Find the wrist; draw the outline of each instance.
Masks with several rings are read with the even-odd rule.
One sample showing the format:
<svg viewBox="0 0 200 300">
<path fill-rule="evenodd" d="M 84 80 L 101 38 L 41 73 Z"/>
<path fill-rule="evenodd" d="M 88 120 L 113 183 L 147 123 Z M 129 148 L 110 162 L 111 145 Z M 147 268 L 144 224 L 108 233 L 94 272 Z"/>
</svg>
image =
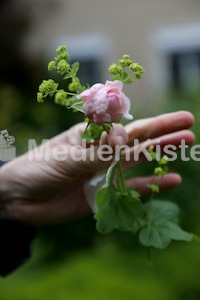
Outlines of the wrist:
<svg viewBox="0 0 200 300">
<path fill-rule="evenodd" d="M 0 220 L 12 220 L 10 210 L 10 203 L 8 194 L 9 188 L 10 190 L 9 184 L 6 179 L 6 172 L 4 171 L 5 165 L 5 163 L 1 162 L 0 163 Z"/>
</svg>

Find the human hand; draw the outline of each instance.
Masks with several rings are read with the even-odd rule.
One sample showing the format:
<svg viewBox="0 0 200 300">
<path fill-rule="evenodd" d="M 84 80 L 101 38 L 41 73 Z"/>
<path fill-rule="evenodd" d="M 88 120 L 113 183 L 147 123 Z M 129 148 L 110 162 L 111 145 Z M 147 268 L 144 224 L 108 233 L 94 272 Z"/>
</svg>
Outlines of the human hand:
<svg viewBox="0 0 200 300">
<path fill-rule="evenodd" d="M 99 159 L 97 153 L 99 145 L 108 144 L 114 148 L 116 144 L 126 144 L 130 146 L 130 152 L 132 157 L 134 153 L 133 140 L 138 139 L 140 143 L 152 138 L 151 144 L 160 144 L 162 149 L 167 144 L 178 146 L 183 139 L 187 145 L 191 145 L 195 138 L 193 133 L 187 129 L 193 125 L 194 119 L 191 113 L 184 111 L 166 114 L 151 118 L 135 121 L 125 126 L 125 130 L 121 125 L 116 125 L 114 129 L 108 134 L 103 134 L 99 143 L 94 146 L 94 161 L 89 159 L 90 149 L 88 143 L 88 148 L 81 148 L 82 139 L 81 135 L 85 128 L 86 124 L 82 123 L 76 125 L 65 132 L 55 137 L 37 148 L 38 154 L 42 154 L 42 159 L 38 160 L 34 155 L 34 150 L 27 153 L 4 165 L 0 170 L 0 218 L 5 219 L 10 219 L 34 225 L 57 223 L 80 217 L 90 212 L 90 209 L 87 203 L 84 191 L 84 185 L 98 170 L 106 170 L 111 162 L 109 161 L 103 161 Z M 145 186 L 150 183 L 155 182 L 156 178 L 152 177 L 134 178 L 128 180 L 127 184 L 136 186 L 136 189 L 143 195 L 151 191 Z M 181 178 L 178 174 L 172 173 L 163 177 L 160 183 L 160 189 L 168 189 L 176 186 L 181 183 Z M 75 160 L 70 156 L 64 160 L 55 159 L 54 151 L 55 147 L 59 150 L 67 149 L 67 153 L 73 153 L 77 157 L 85 157 L 85 160 Z M 137 163 L 132 159 L 129 161 L 123 160 L 123 166 L 124 170 L 130 169 L 145 159 L 142 157 Z M 44 158 L 49 156 L 49 160 Z"/>
</svg>

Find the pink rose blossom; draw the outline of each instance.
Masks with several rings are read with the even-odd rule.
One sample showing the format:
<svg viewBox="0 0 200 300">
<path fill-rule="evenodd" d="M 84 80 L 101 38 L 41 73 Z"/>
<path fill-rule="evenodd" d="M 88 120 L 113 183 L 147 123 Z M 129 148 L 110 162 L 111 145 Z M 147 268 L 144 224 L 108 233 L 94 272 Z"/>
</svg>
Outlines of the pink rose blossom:
<svg viewBox="0 0 200 300">
<path fill-rule="evenodd" d="M 105 85 L 100 83 L 95 84 L 90 88 L 84 91 L 76 97 L 79 99 L 81 98 L 84 100 L 83 105 L 83 109 L 86 116 L 93 122 L 98 125 L 101 125 L 105 123 L 116 122 L 120 120 L 123 117 L 129 120 L 133 119 L 132 115 L 129 114 L 130 106 L 130 101 L 128 97 L 122 92 L 123 87 L 123 83 L 118 80 L 114 81 L 106 81 Z"/>
</svg>

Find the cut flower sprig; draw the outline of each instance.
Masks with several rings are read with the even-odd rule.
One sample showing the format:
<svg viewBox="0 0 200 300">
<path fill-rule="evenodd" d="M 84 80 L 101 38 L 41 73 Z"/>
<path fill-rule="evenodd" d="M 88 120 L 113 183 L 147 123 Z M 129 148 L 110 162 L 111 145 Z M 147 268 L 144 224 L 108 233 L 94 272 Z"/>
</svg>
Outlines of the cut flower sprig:
<svg viewBox="0 0 200 300">
<path fill-rule="evenodd" d="M 49 62 L 48 67 L 49 72 L 56 72 L 63 77 L 63 79 L 69 81 L 66 85 L 66 90 L 58 89 L 59 85 L 52 79 L 44 80 L 39 87 L 39 91 L 37 95 L 37 101 L 41 103 L 49 96 L 51 97 L 55 96 L 55 103 L 66 106 L 68 108 L 72 108 L 79 111 L 83 112 L 83 99 L 78 100 L 76 96 L 80 95 L 84 91 L 91 87 L 87 84 L 88 85 L 82 85 L 77 75 L 80 66 L 79 62 L 75 62 L 70 65 L 70 56 L 68 52 L 66 46 L 59 46 L 56 50 L 57 55 L 53 60 Z M 131 84 L 134 76 L 138 79 L 141 78 L 144 71 L 143 67 L 136 63 L 131 60 L 129 55 L 123 55 L 118 64 L 112 64 L 108 69 L 108 70 L 112 76 L 112 81 L 118 80 L 125 84 Z M 126 69 L 130 69 L 131 75 L 129 75 Z"/>
<path fill-rule="evenodd" d="M 66 80 L 66 89 L 59 89 L 59 84 L 52 79 L 44 80 L 39 87 L 37 98 L 38 102 L 43 102 L 48 97 L 54 97 L 55 103 L 79 112 L 83 113 L 87 125 L 82 137 L 88 141 L 100 139 L 102 132 L 106 131 L 109 135 L 114 123 L 120 123 L 122 119 L 132 120 L 132 116 L 130 113 L 131 103 L 129 99 L 123 92 L 123 85 L 132 83 L 134 79 L 140 79 L 144 71 L 143 67 L 132 60 L 128 54 L 123 55 L 116 63 L 111 64 L 108 70 L 112 77 L 111 80 L 107 80 L 105 84 L 97 83 L 90 87 L 89 85 L 82 85 L 78 76 L 79 62 L 70 63 L 70 57 L 66 46 L 59 46 L 56 51 L 57 55 L 48 65 L 49 72 L 56 72 Z M 172 240 L 190 241 L 194 239 L 194 235 L 181 229 L 178 223 L 179 208 L 176 204 L 168 201 L 162 201 L 155 198 L 159 192 L 159 185 L 155 184 L 147 185 L 152 192 L 149 200 L 144 202 L 138 192 L 132 188 L 126 186 L 120 157 L 117 159 L 115 158 L 108 169 L 101 187 L 96 192 L 94 217 L 96 220 L 96 227 L 98 231 L 103 234 L 107 234 L 115 230 L 128 231 L 138 235 L 142 245 L 162 249 L 169 245 Z M 158 161 L 158 165 L 154 171 L 154 175 L 162 178 L 168 171 L 168 161 L 166 155 Z M 156 160 L 156 154 L 152 146 L 149 147 L 149 153 L 152 159 Z"/>
</svg>

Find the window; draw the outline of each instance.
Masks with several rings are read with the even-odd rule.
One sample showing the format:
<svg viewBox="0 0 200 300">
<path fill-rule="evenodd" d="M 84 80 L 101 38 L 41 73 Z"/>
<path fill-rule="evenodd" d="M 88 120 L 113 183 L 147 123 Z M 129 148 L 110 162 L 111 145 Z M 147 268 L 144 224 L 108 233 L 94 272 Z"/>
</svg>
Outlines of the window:
<svg viewBox="0 0 200 300">
<path fill-rule="evenodd" d="M 154 44 L 154 50 L 156 54 L 157 68 L 159 75 L 160 80 L 165 88 L 170 89 L 187 89 L 193 85 L 200 84 L 200 24 L 199 23 L 195 24 L 184 24 L 177 26 L 170 26 L 166 28 L 160 29 L 156 33 L 153 40 Z"/>
<path fill-rule="evenodd" d="M 75 59 L 75 61 L 79 61 L 80 65 L 80 68 L 78 73 L 79 75 L 80 80 L 82 84 L 87 84 L 87 83 L 91 85 L 95 83 L 103 81 L 102 80 L 102 75 L 100 71 L 99 73 L 101 62 L 97 57 L 96 59 L 92 57 L 90 59 L 89 57 L 84 59 L 82 58 L 78 59 L 80 58 Z"/>
<path fill-rule="evenodd" d="M 181 51 L 181 50 L 169 53 L 166 58 L 168 62 L 167 61 L 169 68 L 168 72 L 169 82 L 170 88 L 175 89 L 181 89 L 185 87 L 189 87 L 193 85 L 194 84 L 200 83 L 200 49 L 194 50 L 196 49 L 192 49 L 188 51 Z"/>
<path fill-rule="evenodd" d="M 58 45 L 67 45 L 69 53 L 71 57 L 71 62 L 79 61 L 80 65 L 80 69 L 78 73 L 80 79 L 83 84 L 87 83 L 91 85 L 97 82 L 104 82 L 104 73 L 106 61 L 109 55 L 110 51 L 110 44 L 109 39 L 105 35 L 98 33 L 90 34 L 76 35 L 72 37 L 59 37 L 55 42 L 54 40 L 50 47 L 51 51 L 50 55 L 54 58 L 55 50 Z"/>
</svg>

